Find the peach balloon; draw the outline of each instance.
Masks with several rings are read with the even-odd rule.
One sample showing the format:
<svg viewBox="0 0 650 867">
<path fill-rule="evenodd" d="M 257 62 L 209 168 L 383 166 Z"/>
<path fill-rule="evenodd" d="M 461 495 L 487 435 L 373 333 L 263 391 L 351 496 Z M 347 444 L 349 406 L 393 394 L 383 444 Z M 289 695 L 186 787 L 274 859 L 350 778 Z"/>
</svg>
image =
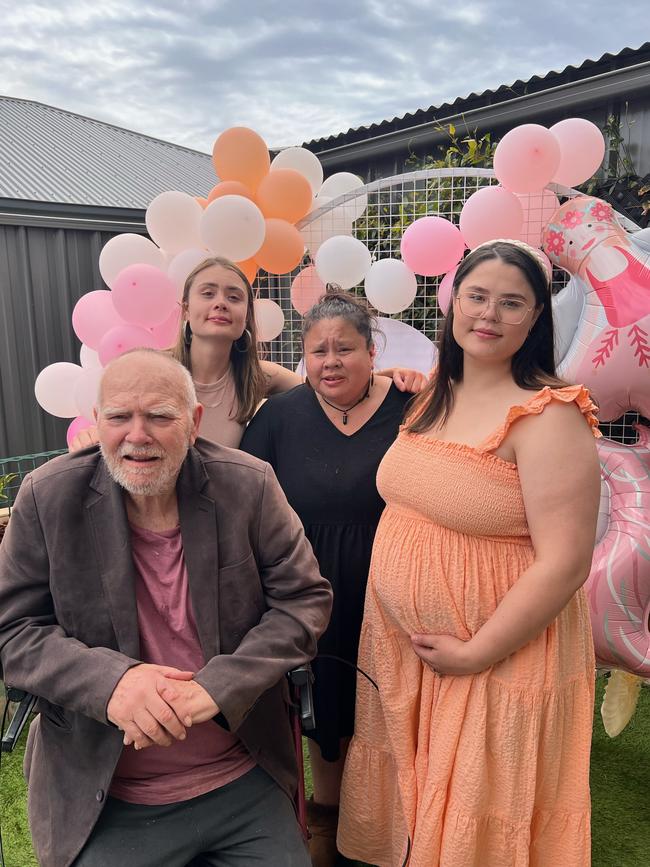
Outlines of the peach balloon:
<svg viewBox="0 0 650 867">
<path fill-rule="evenodd" d="M 221 181 L 238 181 L 244 184 L 254 193 L 263 179 L 270 169 L 270 155 L 265 142 L 257 133 L 247 127 L 233 127 L 224 131 L 215 142 L 213 150 L 213 163 L 217 174 Z"/>
<path fill-rule="evenodd" d="M 207 198 L 203 197 L 195 197 L 195 199 L 200 206 L 204 209 L 206 208 L 209 203 Z"/>
<path fill-rule="evenodd" d="M 304 252 L 304 246 L 302 237 L 299 231 L 287 221 L 275 218 L 270 218 L 266 221 L 266 232 L 264 242 L 255 255 L 255 260 L 259 267 L 273 274 L 283 274 L 291 271 L 299 265 L 302 260 Z"/>
<path fill-rule="evenodd" d="M 259 207 L 265 217 L 282 219 L 294 224 L 304 217 L 310 210 L 313 197 L 311 187 L 308 180 L 295 169 L 287 168 L 280 168 L 272 170 L 263 178 L 257 190 L 256 199 Z"/>
<path fill-rule="evenodd" d="M 251 258 L 236 263 L 237 267 L 244 273 L 251 285 L 253 284 L 256 278 L 258 270 L 258 265 L 255 259 Z"/>
<path fill-rule="evenodd" d="M 213 187 L 207 198 L 207 204 L 211 203 L 216 198 L 227 195 L 238 195 L 253 200 L 253 195 L 249 188 L 244 184 L 238 181 L 222 181 Z"/>
<path fill-rule="evenodd" d="M 303 316 L 319 299 L 326 291 L 326 286 L 318 275 L 314 266 L 310 265 L 300 271 L 294 279 L 291 286 L 291 301 L 294 308 Z"/>
</svg>

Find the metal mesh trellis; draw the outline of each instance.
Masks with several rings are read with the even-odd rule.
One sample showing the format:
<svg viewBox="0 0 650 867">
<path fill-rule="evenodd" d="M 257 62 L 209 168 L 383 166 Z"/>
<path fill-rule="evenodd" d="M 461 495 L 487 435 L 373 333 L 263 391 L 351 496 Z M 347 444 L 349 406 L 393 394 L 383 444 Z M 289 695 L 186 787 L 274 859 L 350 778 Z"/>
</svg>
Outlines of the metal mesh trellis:
<svg viewBox="0 0 650 867">
<path fill-rule="evenodd" d="M 340 214 L 342 208 L 354 210 L 358 203 L 367 201 L 365 212 L 354 222 L 354 235 L 366 244 L 374 259 L 389 257 L 400 258 L 400 242 L 404 229 L 418 217 L 435 214 L 446 218 L 457 224 L 463 204 L 471 194 L 481 187 L 497 183 L 492 170 L 472 168 L 447 168 L 416 171 L 373 182 L 336 199 L 310 214 L 298 225 L 301 229 L 317 225 L 322 238 L 341 232 Z M 291 283 L 298 269 L 291 274 L 276 276 L 260 272 L 256 285 L 261 297 L 271 298 L 282 307 L 286 318 L 285 328 L 279 338 L 267 345 L 267 357 L 291 369 L 295 369 L 302 356 L 300 337 L 302 317 L 292 306 L 290 298 Z M 435 342 L 438 338 L 443 320 L 436 298 L 440 278 L 418 277 L 418 292 L 412 307 L 394 317 L 418 329 Z M 638 420 L 638 414 L 630 412 L 621 419 L 600 425 L 604 435 L 620 442 L 632 443 L 637 439 L 632 424 Z M 531 196 L 524 204 L 525 218 L 535 219 L 541 212 L 541 196 Z M 581 194 L 577 191 L 557 185 L 550 185 L 561 201 Z M 555 268 L 552 287 L 555 293 L 565 285 L 569 275 Z M 625 229 L 634 231 L 639 228 L 621 214 L 616 216 Z M 302 265 L 311 263 L 307 254 Z M 363 293 L 362 287 L 350 291 Z"/>
<path fill-rule="evenodd" d="M 23 478 L 30 472 L 55 457 L 66 452 L 66 450 L 59 450 L 19 456 L 0 459 L 0 477 L 11 475 L 15 477 L 4 488 L 5 499 L 0 499 L 0 511 L 11 508 Z"/>
</svg>

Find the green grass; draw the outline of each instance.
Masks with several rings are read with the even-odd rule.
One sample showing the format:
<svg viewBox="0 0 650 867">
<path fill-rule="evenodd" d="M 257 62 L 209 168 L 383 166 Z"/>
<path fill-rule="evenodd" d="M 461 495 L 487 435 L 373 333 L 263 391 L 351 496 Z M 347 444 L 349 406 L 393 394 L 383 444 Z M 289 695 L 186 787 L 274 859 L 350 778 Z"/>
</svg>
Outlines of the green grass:
<svg viewBox="0 0 650 867">
<path fill-rule="evenodd" d="M 603 692 L 603 680 L 598 679 L 591 762 L 592 817 L 592 847 L 593 867 L 650 867 L 650 689 L 642 688 L 635 716 L 618 738 L 610 739 L 605 733 L 599 711 Z"/>
<path fill-rule="evenodd" d="M 603 681 L 598 679 L 591 766 L 593 867 L 650 867 L 650 689 L 642 689 L 636 715 L 621 735 L 612 740 L 604 732 L 599 710 L 602 699 Z M 25 735 L 13 753 L 3 754 L 0 772 L 0 815 L 6 867 L 38 867 L 30 843 L 25 810 L 25 787 L 22 775 L 22 761 Z M 311 777 L 305 749 L 307 792 L 311 793 Z"/>
<path fill-rule="evenodd" d="M 26 737 L 24 731 L 18 746 L 12 753 L 2 753 L 0 768 L 0 818 L 4 855 L 6 867 L 38 867 L 32 848 L 27 822 L 26 805 L 26 789 L 22 771 L 22 761 Z"/>
</svg>

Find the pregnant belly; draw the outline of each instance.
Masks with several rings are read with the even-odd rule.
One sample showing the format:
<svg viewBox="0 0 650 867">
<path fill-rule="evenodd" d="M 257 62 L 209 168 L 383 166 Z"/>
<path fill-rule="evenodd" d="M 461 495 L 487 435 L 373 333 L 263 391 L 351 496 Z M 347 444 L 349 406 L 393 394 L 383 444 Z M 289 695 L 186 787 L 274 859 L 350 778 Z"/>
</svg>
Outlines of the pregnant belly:
<svg viewBox="0 0 650 867">
<path fill-rule="evenodd" d="M 387 618 L 398 628 L 410 634 L 416 632 L 454 635 L 462 639 L 470 638 L 492 614 L 507 591 L 534 559 L 531 545 L 506 539 L 500 540 L 462 534 L 420 518 L 387 508 L 382 517 L 375 540 L 369 579 L 369 584 Z"/>
</svg>

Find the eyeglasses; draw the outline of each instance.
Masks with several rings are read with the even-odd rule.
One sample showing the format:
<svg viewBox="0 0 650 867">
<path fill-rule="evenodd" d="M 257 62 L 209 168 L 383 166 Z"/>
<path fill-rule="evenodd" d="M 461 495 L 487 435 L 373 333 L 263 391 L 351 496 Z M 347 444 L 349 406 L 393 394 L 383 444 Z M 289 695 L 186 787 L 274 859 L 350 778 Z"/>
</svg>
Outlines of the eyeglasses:
<svg viewBox="0 0 650 867">
<path fill-rule="evenodd" d="M 488 295 L 477 292 L 459 293 L 457 299 L 461 312 L 465 315 L 472 318 L 481 318 L 489 309 L 490 305 L 495 304 L 497 320 L 505 324 L 516 325 L 521 324 L 533 307 L 529 307 L 524 301 L 510 298 L 492 299 Z"/>
</svg>

